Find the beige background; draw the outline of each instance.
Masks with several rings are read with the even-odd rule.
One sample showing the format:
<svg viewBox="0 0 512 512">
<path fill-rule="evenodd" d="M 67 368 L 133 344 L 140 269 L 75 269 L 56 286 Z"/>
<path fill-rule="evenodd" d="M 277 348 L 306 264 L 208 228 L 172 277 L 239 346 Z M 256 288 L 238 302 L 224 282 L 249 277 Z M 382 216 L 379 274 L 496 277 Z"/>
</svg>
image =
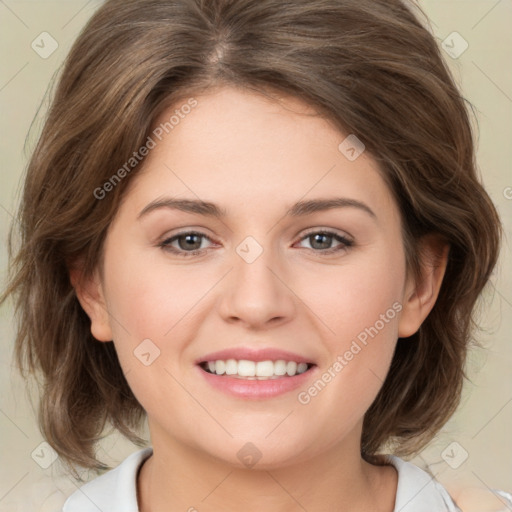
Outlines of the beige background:
<svg viewBox="0 0 512 512">
<path fill-rule="evenodd" d="M 489 488 L 496 488 L 512 492 L 512 415 L 512 265 L 509 241 L 512 227 L 512 75 L 510 65 L 512 55 L 512 0 L 422 0 L 421 5 L 430 18 L 432 29 L 440 45 L 445 38 L 460 51 L 462 41 L 449 34 L 457 31 L 470 46 L 456 59 L 444 53 L 467 99 L 476 107 L 479 125 L 478 157 L 483 180 L 504 221 L 506 234 L 501 260 L 482 303 L 481 316 L 483 332 L 478 336 L 487 348 L 470 353 L 469 371 L 472 382 L 466 384 L 463 402 L 457 413 L 434 442 L 412 462 L 429 467 L 454 495 L 463 487 L 481 487 L 485 496 L 490 497 Z M 0 43 L 2 62 L 0 81 L 1 127 L 0 248 L 0 266 L 2 284 L 6 274 L 6 236 L 17 201 L 20 177 L 40 128 L 40 121 L 36 121 L 24 150 L 26 135 L 44 97 L 51 77 L 58 69 L 75 37 L 99 4 L 98 0 L 62 1 L 26 1 L 0 0 Z M 75 483 L 63 475 L 58 461 L 45 470 L 34 461 L 44 448 L 39 446 L 43 440 L 36 427 L 33 413 L 24 391 L 24 385 L 12 364 L 13 329 L 11 304 L 3 306 L 0 312 L 0 344 L 2 350 L 0 382 L 0 447 L 2 455 L 0 470 L 0 511 L 58 510 L 67 495 L 75 489 Z M 115 465 L 136 448 L 113 434 L 103 444 L 100 455 Z M 43 32 L 49 32 L 59 45 L 52 55 L 43 60 L 30 45 Z M 467 459 L 454 470 L 467 453 Z M 495 500 L 493 510 L 501 508 Z M 45 102 L 40 109 L 44 114 Z"/>
</svg>

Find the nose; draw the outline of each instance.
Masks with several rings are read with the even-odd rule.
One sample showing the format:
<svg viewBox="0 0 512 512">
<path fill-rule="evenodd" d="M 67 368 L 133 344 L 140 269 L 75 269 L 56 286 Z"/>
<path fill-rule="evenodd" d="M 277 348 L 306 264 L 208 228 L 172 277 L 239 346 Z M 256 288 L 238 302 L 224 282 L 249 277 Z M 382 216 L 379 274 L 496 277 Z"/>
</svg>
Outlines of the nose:
<svg viewBox="0 0 512 512">
<path fill-rule="evenodd" d="M 253 261 L 242 252 L 233 254 L 233 269 L 226 277 L 222 291 L 219 309 L 221 315 L 226 322 L 245 324 L 247 328 L 258 329 L 285 323 L 292 319 L 296 310 L 296 299 L 290 279 L 283 264 L 279 262 L 270 249 L 266 248 Z M 250 250 L 255 251 L 254 246 Z"/>
</svg>

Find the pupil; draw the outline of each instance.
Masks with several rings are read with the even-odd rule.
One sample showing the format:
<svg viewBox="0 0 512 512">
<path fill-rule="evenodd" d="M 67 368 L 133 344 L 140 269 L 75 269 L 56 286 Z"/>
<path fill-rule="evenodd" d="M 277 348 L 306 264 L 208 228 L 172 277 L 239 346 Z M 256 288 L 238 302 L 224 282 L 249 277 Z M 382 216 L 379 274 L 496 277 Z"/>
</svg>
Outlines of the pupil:
<svg viewBox="0 0 512 512">
<path fill-rule="evenodd" d="M 321 237 L 325 238 L 329 240 L 332 237 L 329 235 L 321 234 L 312 235 L 316 243 L 318 238 Z M 328 248 L 329 244 L 328 242 L 324 242 L 324 246 L 326 243 Z M 320 247 L 323 248 L 327 248 L 325 247 Z M 322 245 L 321 241 L 320 244 Z"/>
<path fill-rule="evenodd" d="M 190 243 L 190 241 L 193 246 L 194 244 L 193 239 L 194 237 L 198 237 L 198 235 L 190 234 L 185 236 L 181 238 L 185 238 L 187 246 L 184 248 L 191 248 L 195 249 L 200 247 L 200 241 L 198 247 L 191 247 Z M 196 240 L 195 245 L 197 245 L 197 241 Z"/>
</svg>

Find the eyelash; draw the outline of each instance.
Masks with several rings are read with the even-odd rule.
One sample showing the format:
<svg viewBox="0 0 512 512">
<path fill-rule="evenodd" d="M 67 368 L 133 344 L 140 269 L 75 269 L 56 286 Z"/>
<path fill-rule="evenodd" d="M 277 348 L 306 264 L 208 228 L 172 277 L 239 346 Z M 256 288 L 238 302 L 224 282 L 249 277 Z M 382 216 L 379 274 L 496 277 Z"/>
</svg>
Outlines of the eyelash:
<svg viewBox="0 0 512 512">
<path fill-rule="evenodd" d="M 330 249 L 322 250 L 308 249 L 322 256 L 328 256 L 346 249 L 353 246 L 354 242 L 336 232 L 328 230 L 315 230 L 305 234 L 299 241 L 301 241 L 317 234 L 331 236 L 338 241 L 341 242 L 341 245 Z M 205 238 L 212 241 L 208 236 L 203 233 L 195 231 L 184 231 L 162 241 L 159 245 L 164 250 L 183 258 L 185 258 L 198 255 L 209 249 L 200 249 L 192 251 L 184 251 L 171 247 L 171 243 L 181 237 L 188 235 L 194 235 Z"/>
</svg>

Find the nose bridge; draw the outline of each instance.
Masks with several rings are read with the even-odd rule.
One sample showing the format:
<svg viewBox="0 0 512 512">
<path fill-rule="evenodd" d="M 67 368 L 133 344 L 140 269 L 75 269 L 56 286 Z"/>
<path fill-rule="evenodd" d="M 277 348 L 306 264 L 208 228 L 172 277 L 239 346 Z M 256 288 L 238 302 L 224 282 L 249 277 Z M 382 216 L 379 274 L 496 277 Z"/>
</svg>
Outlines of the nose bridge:
<svg viewBox="0 0 512 512">
<path fill-rule="evenodd" d="M 265 245 L 261 244 L 253 237 L 249 236 L 236 247 L 235 251 L 237 255 L 234 259 L 235 273 L 238 284 L 243 283 L 254 289 L 252 293 L 260 293 L 265 290 L 267 291 L 275 287 L 276 276 L 271 270 L 272 267 L 276 267 L 276 260 L 270 242 L 266 241 Z"/>
<path fill-rule="evenodd" d="M 292 293 L 281 281 L 279 274 L 280 264 L 270 241 L 271 237 L 266 237 L 262 244 L 254 236 L 247 236 L 235 249 L 233 256 L 233 270 L 230 274 L 223 295 L 221 313 L 226 320 L 236 318 L 247 324 L 263 324 L 275 318 L 285 319 L 291 317 L 294 306 Z"/>
</svg>

